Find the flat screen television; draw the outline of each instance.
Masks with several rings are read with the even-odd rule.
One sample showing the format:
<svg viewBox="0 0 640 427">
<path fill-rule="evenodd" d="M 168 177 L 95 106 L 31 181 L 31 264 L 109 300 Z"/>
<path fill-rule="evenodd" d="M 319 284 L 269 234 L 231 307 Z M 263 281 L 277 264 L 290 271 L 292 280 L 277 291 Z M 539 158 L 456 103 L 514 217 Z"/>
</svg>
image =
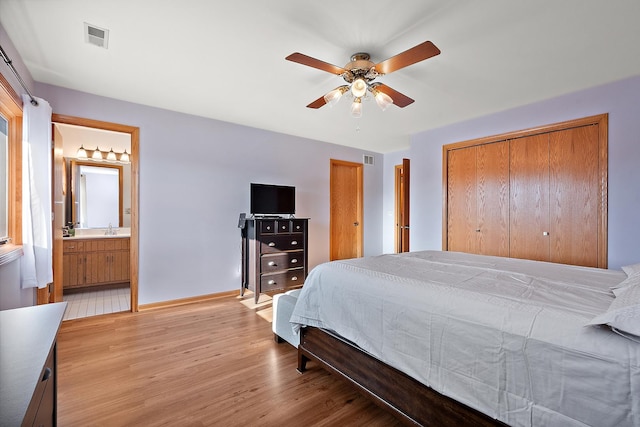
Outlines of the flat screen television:
<svg viewBox="0 0 640 427">
<path fill-rule="evenodd" d="M 265 184 L 251 183 L 250 194 L 250 212 L 254 215 L 293 215 L 295 212 L 295 187 L 291 186 L 273 185 Z"/>
</svg>

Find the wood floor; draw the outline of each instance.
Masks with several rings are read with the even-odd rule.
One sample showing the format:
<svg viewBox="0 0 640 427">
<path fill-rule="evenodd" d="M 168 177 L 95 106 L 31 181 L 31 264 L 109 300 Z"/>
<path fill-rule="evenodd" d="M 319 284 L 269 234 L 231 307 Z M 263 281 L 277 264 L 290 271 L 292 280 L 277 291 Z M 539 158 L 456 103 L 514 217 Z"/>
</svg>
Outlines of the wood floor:
<svg viewBox="0 0 640 427">
<path fill-rule="evenodd" d="M 304 375 L 296 372 L 297 350 L 286 343 L 276 344 L 273 339 L 270 322 L 256 312 L 265 309 L 264 305 L 254 308 L 242 304 L 240 297 L 225 297 L 217 300 L 135 313 L 118 313 L 64 321 L 58 339 L 58 425 L 65 426 L 358 426 L 393 426 L 401 424 L 394 417 L 358 393 L 350 384 L 310 362 Z"/>
</svg>

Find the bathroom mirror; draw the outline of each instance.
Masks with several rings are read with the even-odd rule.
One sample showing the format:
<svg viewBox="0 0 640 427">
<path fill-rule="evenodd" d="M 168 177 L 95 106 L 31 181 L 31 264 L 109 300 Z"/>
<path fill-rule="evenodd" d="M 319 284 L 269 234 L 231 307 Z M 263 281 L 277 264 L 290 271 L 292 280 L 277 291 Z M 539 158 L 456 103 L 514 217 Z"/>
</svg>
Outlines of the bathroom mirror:
<svg viewBox="0 0 640 427">
<path fill-rule="evenodd" d="M 83 161 L 72 159 L 70 163 L 70 184 L 68 188 L 71 192 L 71 220 L 77 228 L 106 228 L 110 225 L 117 227 L 123 227 L 123 166 L 118 164 L 111 164 Z"/>
</svg>

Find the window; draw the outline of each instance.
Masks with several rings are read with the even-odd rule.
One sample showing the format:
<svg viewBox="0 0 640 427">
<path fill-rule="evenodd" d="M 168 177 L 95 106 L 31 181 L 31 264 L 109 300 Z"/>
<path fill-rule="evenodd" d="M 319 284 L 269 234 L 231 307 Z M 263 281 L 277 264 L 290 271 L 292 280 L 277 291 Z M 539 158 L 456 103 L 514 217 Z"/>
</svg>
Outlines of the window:
<svg viewBox="0 0 640 427">
<path fill-rule="evenodd" d="M 0 241 L 9 241 L 14 244 L 21 245 L 21 220 L 19 216 L 21 201 L 21 148 L 22 126 L 22 111 L 20 99 L 13 89 L 0 73 Z M 5 251 L 0 250 L 0 256 Z"/>
</svg>

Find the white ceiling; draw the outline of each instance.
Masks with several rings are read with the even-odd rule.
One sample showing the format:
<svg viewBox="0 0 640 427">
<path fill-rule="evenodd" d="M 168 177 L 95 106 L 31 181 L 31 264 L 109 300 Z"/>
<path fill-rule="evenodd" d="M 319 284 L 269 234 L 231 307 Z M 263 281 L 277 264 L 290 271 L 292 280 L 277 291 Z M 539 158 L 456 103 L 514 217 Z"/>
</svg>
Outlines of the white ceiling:
<svg viewBox="0 0 640 427">
<path fill-rule="evenodd" d="M 640 0 L 566 0 L 419 0 L 347 2 L 342 1 L 266 0 L 227 1 L 223 0 L 56 0 L 0 0 L 0 21 L 36 81 L 118 99 L 383 153 L 408 147 L 410 134 L 640 74 Z M 368 52 L 376 63 L 429 39 L 442 50 L 442 54 L 377 79 L 416 101 L 404 109 L 393 106 L 382 113 L 373 101 L 365 102 L 362 119 L 351 118 L 348 101 L 314 110 L 304 106 L 344 82 L 340 77 L 283 59 L 293 51 L 343 67 L 354 52 Z M 111 31 L 107 50 L 85 43 L 83 34 L 85 22 Z"/>
</svg>

